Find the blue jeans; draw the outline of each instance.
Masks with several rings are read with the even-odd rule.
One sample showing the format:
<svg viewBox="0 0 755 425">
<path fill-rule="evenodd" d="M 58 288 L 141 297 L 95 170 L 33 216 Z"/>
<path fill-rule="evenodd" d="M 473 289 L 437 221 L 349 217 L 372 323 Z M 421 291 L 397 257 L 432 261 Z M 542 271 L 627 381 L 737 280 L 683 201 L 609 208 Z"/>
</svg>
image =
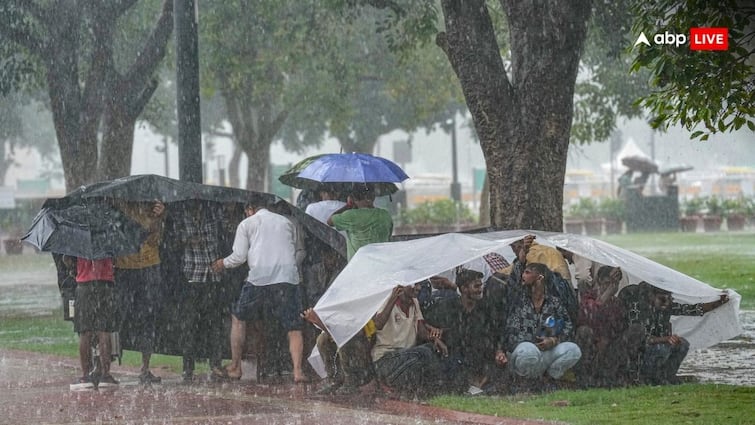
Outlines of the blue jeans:
<svg viewBox="0 0 755 425">
<path fill-rule="evenodd" d="M 663 384 L 671 382 L 675 379 L 678 370 L 683 360 L 686 356 L 689 350 L 689 343 L 685 338 L 681 338 L 680 345 L 662 344 L 651 344 L 646 347 L 642 365 L 641 376 L 645 381 L 654 384 Z"/>
<path fill-rule="evenodd" d="M 574 366 L 579 360 L 581 356 L 581 350 L 574 342 L 564 342 L 560 343 L 550 350 L 542 351 L 534 344 L 530 342 L 521 342 L 515 348 L 509 358 L 509 363 L 517 375 L 528 378 L 534 379 L 542 376 L 547 371 L 549 375 L 555 379 L 561 378 L 566 371 Z"/>
</svg>

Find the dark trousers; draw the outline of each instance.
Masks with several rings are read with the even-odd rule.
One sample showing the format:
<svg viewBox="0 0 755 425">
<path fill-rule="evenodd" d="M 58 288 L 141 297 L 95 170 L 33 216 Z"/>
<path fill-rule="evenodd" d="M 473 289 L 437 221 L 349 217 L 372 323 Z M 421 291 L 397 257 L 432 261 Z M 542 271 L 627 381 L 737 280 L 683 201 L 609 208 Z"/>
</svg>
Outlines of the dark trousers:
<svg viewBox="0 0 755 425">
<path fill-rule="evenodd" d="M 219 283 L 188 282 L 183 285 L 181 293 L 181 311 L 183 315 L 180 332 L 181 350 L 184 357 L 184 370 L 193 371 L 195 358 L 209 358 L 211 367 L 220 367 L 225 345 L 228 339 L 224 332 L 224 320 L 228 312 L 221 307 L 225 298 L 223 292 L 223 285 Z"/>
<path fill-rule="evenodd" d="M 689 350 L 689 342 L 682 337 L 680 345 L 662 344 L 654 344 L 646 346 L 641 372 L 641 376 L 645 382 L 653 384 L 667 384 L 676 380 L 676 374 L 683 360 L 686 356 Z"/>
<path fill-rule="evenodd" d="M 644 346 L 644 329 L 639 325 L 635 324 L 630 326 L 613 340 L 604 342 L 596 341 L 592 329 L 586 326 L 577 327 L 575 341 L 582 351 L 582 357 L 574 369 L 578 384 L 585 387 L 597 386 L 602 387 L 609 387 L 624 386 L 634 381 L 633 374 L 636 370 L 636 366 L 631 366 L 641 353 Z"/>
<path fill-rule="evenodd" d="M 386 385 L 401 391 L 418 393 L 422 394 L 430 391 L 439 380 L 441 364 L 432 344 L 425 344 L 388 353 L 374 362 L 375 372 L 379 380 Z"/>
</svg>

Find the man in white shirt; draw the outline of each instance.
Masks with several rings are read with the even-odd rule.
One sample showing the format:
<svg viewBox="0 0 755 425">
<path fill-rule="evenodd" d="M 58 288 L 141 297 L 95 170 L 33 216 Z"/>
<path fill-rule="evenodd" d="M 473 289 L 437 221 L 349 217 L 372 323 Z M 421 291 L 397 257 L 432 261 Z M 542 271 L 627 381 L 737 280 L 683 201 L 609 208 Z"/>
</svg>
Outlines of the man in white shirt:
<svg viewBox="0 0 755 425">
<path fill-rule="evenodd" d="M 261 201 L 252 201 L 245 206 L 246 218 L 237 227 L 232 254 L 225 258 L 216 260 L 211 267 L 216 271 L 237 267 L 246 262 L 249 268 L 249 273 L 238 300 L 232 310 L 231 346 L 232 362 L 225 369 L 229 379 L 240 379 L 242 373 L 241 362 L 246 336 L 246 322 L 260 317 L 260 312 L 269 307 L 273 316 L 280 321 L 282 327 L 288 331 L 288 340 L 295 382 L 306 382 L 302 371 L 303 343 L 302 329 L 303 323 L 300 317 L 301 305 L 299 290 L 300 277 L 297 262 L 297 227 L 286 217 L 269 211 Z"/>
<path fill-rule="evenodd" d="M 395 390 L 419 393 L 426 391 L 438 378 L 439 358 L 435 351 L 448 355 L 447 348 L 440 338 L 441 330 L 426 324 L 416 298 L 417 290 L 415 285 L 396 286 L 380 310 L 373 318 L 376 330 L 372 356 L 376 374 L 380 382 Z M 417 345 L 420 341 L 429 343 Z"/>
</svg>

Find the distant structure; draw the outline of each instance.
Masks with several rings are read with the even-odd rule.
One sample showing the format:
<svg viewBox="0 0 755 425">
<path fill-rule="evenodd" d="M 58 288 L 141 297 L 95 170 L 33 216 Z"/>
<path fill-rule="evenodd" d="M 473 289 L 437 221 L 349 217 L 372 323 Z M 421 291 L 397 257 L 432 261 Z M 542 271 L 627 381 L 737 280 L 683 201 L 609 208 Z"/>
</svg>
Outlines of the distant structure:
<svg viewBox="0 0 755 425">
<path fill-rule="evenodd" d="M 661 231 L 675 231 L 679 229 L 679 189 L 676 183 L 676 173 L 691 170 L 693 167 L 681 166 L 659 171 L 658 165 L 648 158 L 641 156 L 630 156 L 622 159 L 622 164 L 629 169 L 618 178 L 618 197 L 624 200 L 626 213 L 626 232 Z M 649 179 L 652 174 L 659 174 L 659 182 L 660 194 L 653 191 L 646 193 L 645 188 Z"/>
</svg>

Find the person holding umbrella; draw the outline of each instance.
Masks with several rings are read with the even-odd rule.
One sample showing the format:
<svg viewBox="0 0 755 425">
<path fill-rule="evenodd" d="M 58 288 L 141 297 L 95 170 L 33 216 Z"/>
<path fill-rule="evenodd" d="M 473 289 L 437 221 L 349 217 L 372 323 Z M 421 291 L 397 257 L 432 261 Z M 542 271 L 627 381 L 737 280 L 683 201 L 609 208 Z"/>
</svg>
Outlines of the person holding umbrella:
<svg viewBox="0 0 755 425">
<path fill-rule="evenodd" d="M 328 218 L 327 223 L 338 230 L 346 232 L 347 250 L 347 257 L 349 261 L 361 247 L 369 244 L 389 241 L 393 230 L 393 223 L 389 211 L 374 207 L 375 194 L 371 187 L 366 184 L 356 185 L 348 200 L 346 205 L 336 211 Z"/>
</svg>

